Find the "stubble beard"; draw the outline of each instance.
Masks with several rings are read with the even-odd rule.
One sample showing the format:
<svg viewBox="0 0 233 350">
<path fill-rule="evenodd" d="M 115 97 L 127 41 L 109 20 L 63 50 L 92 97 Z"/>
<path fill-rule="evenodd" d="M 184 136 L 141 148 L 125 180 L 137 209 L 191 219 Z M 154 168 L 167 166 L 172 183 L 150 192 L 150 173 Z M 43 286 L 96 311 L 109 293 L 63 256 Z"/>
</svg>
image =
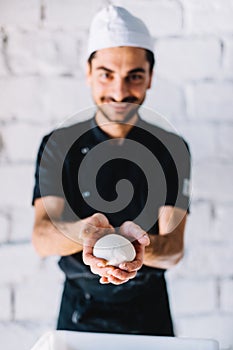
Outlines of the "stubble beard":
<svg viewBox="0 0 233 350">
<path fill-rule="evenodd" d="M 108 112 L 108 103 L 104 103 L 100 105 L 97 105 L 97 107 L 101 114 L 106 118 L 108 122 L 117 123 L 126 123 L 130 121 L 138 112 L 138 111 L 142 104 L 144 100 L 144 97 L 143 100 L 138 103 L 138 101 L 133 103 L 129 102 L 127 102 L 130 106 L 128 107 L 130 107 L 128 112 L 126 111 L 124 116 L 121 115 L 125 112 L 122 113 L 110 111 Z M 120 118 L 118 118 L 117 119 L 116 114 L 120 114 Z M 105 107 L 106 105 L 106 109 Z"/>
</svg>

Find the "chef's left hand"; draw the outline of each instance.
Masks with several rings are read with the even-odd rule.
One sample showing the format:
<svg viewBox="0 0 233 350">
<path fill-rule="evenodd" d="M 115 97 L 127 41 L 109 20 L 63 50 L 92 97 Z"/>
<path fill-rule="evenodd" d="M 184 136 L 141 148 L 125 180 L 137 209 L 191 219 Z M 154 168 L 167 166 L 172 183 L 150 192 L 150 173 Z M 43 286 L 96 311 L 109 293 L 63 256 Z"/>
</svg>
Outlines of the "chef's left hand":
<svg viewBox="0 0 233 350">
<path fill-rule="evenodd" d="M 128 222 L 123 223 L 119 230 L 121 234 L 131 241 L 131 242 L 134 246 L 136 252 L 136 256 L 134 260 L 131 262 L 126 262 L 119 265 L 119 268 L 129 271 L 136 271 L 140 269 L 142 267 L 143 263 L 144 255 L 145 251 L 145 247 L 149 245 L 150 243 L 150 239 L 148 234 L 138 225 L 131 221 L 126 221 Z"/>
</svg>

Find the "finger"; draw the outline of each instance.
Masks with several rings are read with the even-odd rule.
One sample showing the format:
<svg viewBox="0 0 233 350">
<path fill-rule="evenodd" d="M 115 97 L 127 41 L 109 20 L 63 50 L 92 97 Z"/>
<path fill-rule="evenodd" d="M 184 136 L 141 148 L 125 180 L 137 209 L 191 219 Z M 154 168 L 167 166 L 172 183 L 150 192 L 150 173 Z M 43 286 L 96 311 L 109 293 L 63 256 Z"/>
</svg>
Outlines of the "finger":
<svg viewBox="0 0 233 350">
<path fill-rule="evenodd" d="M 109 284 L 110 283 L 107 277 L 103 276 L 102 276 L 99 281 L 101 284 Z"/>
<path fill-rule="evenodd" d="M 147 233 L 144 231 L 143 237 L 142 235 L 139 239 L 138 237 L 138 242 L 143 245 L 146 246 L 148 246 L 150 243 L 150 239 Z"/>
<path fill-rule="evenodd" d="M 112 228 L 107 228 L 97 227 L 85 222 L 83 225 L 82 230 L 82 234 L 81 234 L 83 241 L 83 245 L 93 247 L 95 244 L 97 240 L 106 235 L 112 233 L 113 233 L 116 231 Z"/>
<path fill-rule="evenodd" d="M 111 283 L 115 285 L 118 285 L 128 282 L 129 279 L 123 279 L 125 280 L 119 279 L 117 278 L 111 275 L 111 276 L 108 277 L 109 284 L 110 283 Z"/>
<path fill-rule="evenodd" d="M 119 269 L 115 269 L 112 271 L 107 271 L 107 274 L 110 276 L 123 281 L 123 280 L 127 280 L 132 279 L 136 276 L 136 271 L 130 271 L 130 272 L 123 270 Z"/>
<path fill-rule="evenodd" d="M 136 242 L 134 242 L 134 245 L 136 253 L 135 259 L 131 262 L 125 262 L 120 264 L 119 267 L 120 269 L 125 270 L 129 272 L 130 271 L 137 271 L 141 268 L 143 264 L 144 254 L 144 247 Z"/>
<path fill-rule="evenodd" d="M 137 272 L 142 266 L 141 260 L 137 260 L 137 259 L 131 262 L 126 262 L 119 265 L 119 268 L 125 271 L 130 272 Z"/>
<path fill-rule="evenodd" d="M 121 233 L 126 236 L 128 236 L 126 237 L 132 241 L 136 240 L 141 244 L 147 246 L 145 245 L 149 245 L 150 241 L 148 234 L 138 225 L 131 221 L 127 221 L 123 223 L 123 224 L 120 228 L 120 233 Z"/>
<path fill-rule="evenodd" d="M 115 285 L 119 285 L 127 282 L 127 280 L 124 281 L 120 280 L 115 279 L 117 278 L 112 278 L 110 282 L 109 279 L 105 277 L 101 277 L 99 281 L 101 284 L 109 284 L 111 283 Z"/>
<path fill-rule="evenodd" d="M 101 213 L 96 213 L 92 215 L 90 219 L 91 219 L 91 224 L 95 225 L 94 226 L 106 228 L 112 228 L 112 225 L 110 225 L 109 221 L 105 215 Z"/>
<path fill-rule="evenodd" d="M 82 256 L 83 258 L 83 262 L 87 265 L 95 265 L 101 267 L 102 267 L 106 266 L 107 262 L 106 260 L 101 258 L 97 258 L 94 256 L 93 255 L 93 248 L 89 245 L 84 245 L 83 248 Z"/>
</svg>

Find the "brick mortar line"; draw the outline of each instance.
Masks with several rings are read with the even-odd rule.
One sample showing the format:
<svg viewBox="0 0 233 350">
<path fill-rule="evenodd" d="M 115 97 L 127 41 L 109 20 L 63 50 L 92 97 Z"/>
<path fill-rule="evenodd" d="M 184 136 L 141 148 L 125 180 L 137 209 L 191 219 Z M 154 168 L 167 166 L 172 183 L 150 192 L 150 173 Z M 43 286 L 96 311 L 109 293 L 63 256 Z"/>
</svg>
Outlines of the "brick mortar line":
<svg viewBox="0 0 233 350">
<path fill-rule="evenodd" d="M 184 39 L 184 41 L 191 40 L 195 40 L 206 41 L 210 39 L 214 39 L 218 40 L 223 41 L 227 39 L 233 39 L 233 30 L 232 33 L 221 33 L 223 32 L 215 33 L 212 32 L 208 33 L 189 33 L 181 32 L 177 34 L 166 34 L 162 35 L 154 36 L 153 37 L 155 45 L 157 41 L 164 40 L 164 41 L 174 39 L 174 40 L 179 39 Z M 77 28 L 75 27 L 72 29 L 67 29 L 66 27 L 60 28 L 62 27 L 45 27 L 45 28 L 34 26 L 36 27 L 26 27 L 10 26 L 11 32 L 16 32 L 21 34 L 27 36 L 27 34 L 35 31 L 47 33 L 51 34 L 55 33 L 70 34 L 74 34 L 77 32 Z M 8 40 L 9 34 L 7 34 L 7 26 L 1 28 L 2 34 L 6 34 L 6 40 Z M 72 38 L 82 44 L 86 37 L 81 38 L 75 36 Z M 84 28 L 80 29 L 83 31 L 83 35 L 86 36 L 88 32 L 88 28 Z"/>
<path fill-rule="evenodd" d="M 42 25 L 46 20 L 47 9 L 46 5 L 45 0 L 41 0 L 40 3 L 40 19 Z"/>
<path fill-rule="evenodd" d="M 228 313 L 220 310 L 218 312 L 217 310 L 215 311 L 202 313 L 188 314 L 180 314 L 176 313 L 175 316 L 176 321 L 178 319 L 193 319 L 202 318 L 206 316 L 209 317 L 209 316 L 218 317 L 233 317 L 233 313 L 232 311 Z"/>
<path fill-rule="evenodd" d="M 1 27 L 0 29 L 0 33 L 2 37 L 2 53 L 3 59 L 6 69 L 8 73 L 12 74 L 12 71 L 9 62 L 9 58 L 7 48 L 8 50 L 8 43 L 9 37 L 7 33 L 7 32 L 4 27 Z"/>
<path fill-rule="evenodd" d="M 216 286 L 215 290 L 216 294 L 216 307 L 219 312 L 221 311 L 221 279 L 222 278 L 218 277 L 216 279 Z"/>
<path fill-rule="evenodd" d="M 1 166 L 14 166 L 16 165 L 20 167 L 18 168 L 20 168 L 26 165 L 26 166 L 31 165 L 35 165 L 35 162 L 29 159 L 30 160 L 25 160 L 24 158 L 24 160 L 19 158 L 16 162 L 16 160 L 7 159 L 3 161 L 0 161 Z M 35 160 L 36 162 L 36 158 L 37 154 L 35 154 Z M 32 156 L 33 158 L 33 155 Z"/>
</svg>

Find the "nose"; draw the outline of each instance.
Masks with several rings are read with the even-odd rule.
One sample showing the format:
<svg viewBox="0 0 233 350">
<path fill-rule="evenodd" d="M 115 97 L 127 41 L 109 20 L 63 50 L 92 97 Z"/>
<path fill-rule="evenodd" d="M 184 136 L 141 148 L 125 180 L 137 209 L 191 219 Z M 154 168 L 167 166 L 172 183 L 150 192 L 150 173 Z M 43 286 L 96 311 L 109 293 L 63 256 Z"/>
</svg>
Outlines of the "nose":
<svg viewBox="0 0 233 350">
<path fill-rule="evenodd" d="M 129 96 L 129 90 L 128 85 L 124 78 L 118 77 L 116 77 L 112 83 L 111 95 L 114 99 L 117 102 L 121 102 L 124 98 Z"/>
</svg>

